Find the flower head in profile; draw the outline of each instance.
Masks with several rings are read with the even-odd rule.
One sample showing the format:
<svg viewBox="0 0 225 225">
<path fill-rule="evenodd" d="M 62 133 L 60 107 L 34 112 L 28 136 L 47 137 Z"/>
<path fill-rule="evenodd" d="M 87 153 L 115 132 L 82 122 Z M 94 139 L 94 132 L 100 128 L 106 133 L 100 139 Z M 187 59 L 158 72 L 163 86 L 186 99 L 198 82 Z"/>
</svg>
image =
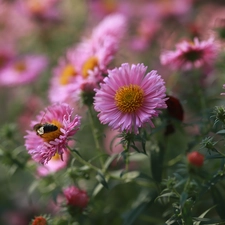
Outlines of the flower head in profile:
<svg viewBox="0 0 225 225">
<path fill-rule="evenodd" d="M 190 70 L 194 68 L 199 68 L 205 66 L 212 66 L 217 56 L 218 48 L 217 44 L 216 44 L 212 38 L 209 39 L 204 41 L 199 41 L 198 38 L 194 38 L 194 42 L 183 41 L 180 43 L 176 45 L 176 50 L 172 51 L 166 51 L 162 53 L 160 58 L 162 65 L 166 65 L 170 67 L 172 69 L 179 70 L 177 69 L 186 70 Z"/>
<path fill-rule="evenodd" d="M 63 155 L 66 150 L 69 139 L 71 137 L 79 130 L 80 122 L 80 117 L 77 115 L 72 117 L 73 110 L 68 104 L 62 103 L 58 103 L 48 107 L 45 111 L 43 111 L 37 116 L 36 120 L 31 122 L 31 126 L 35 129 L 27 131 L 27 135 L 25 137 L 25 145 L 29 153 L 35 161 L 45 164 L 49 162 L 57 153 L 63 160 Z"/>
<path fill-rule="evenodd" d="M 164 82 L 160 75 L 157 74 L 157 71 L 151 71 L 145 75 L 147 68 L 142 64 L 132 65 L 131 67 L 127 62 L 120 67 L 108 71 L 109 75 L 104 79 L 104 83 L 101 84 L 100 89 L 96 89 L 96 94 L 94 98 L 94 106 L 96 111 L 99 112 L 98 116 L 102 124 L 107 124 L 114 129 L 119 129 L 120 131 L 124 131 L 138 133 L 138 128 L 142 127 L 145 123 L 149 123 L 154 126 L 151 120 L 153 117 L 157 117 L 160 112 L 160 109 L 166 108 L 166 90 Z"/>
</svg>

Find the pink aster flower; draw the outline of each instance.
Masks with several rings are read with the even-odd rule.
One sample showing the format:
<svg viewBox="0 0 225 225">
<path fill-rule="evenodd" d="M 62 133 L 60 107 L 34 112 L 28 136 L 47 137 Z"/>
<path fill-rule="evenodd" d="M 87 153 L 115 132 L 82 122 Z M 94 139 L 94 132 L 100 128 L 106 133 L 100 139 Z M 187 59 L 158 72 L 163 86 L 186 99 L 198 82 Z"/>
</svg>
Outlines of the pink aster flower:
<svg viewBox="0 0 225 225">
<path fill-rule="evenodd" d="M 38 175 L 42 177 L 42 176 L 46 176 L 50 174 L 54 173 L 66 167 L 69 159 L 69 153 L 68 151 L 64 151 L 63 160 L 62 160 L 60 155 L 57 152 L 50 160 L 46 165 L 39 165 L 37 169 L 37 171 Z"/>
<path fill-rule="evenodd" d="M 151 118 L 158 116 L 159 110 L 167 107 L 165 102 L 166 100 L 166 90 L 164 82 L 161 77 L 156 71 L 152 71 L 146 75 L 145 75 L 147 68 L 142 64 L 132 65 L 131 67 L 127 62 L 120 67 L 108 71 L 109 76 L 104 79 L 104 83 L 101 84 L 100 89 L 96 89 L 96 94 L 94 98 L 94 107 L 97 112 L 99 112 L 98 116 L 102 124 L 107 124 L 114 129 L 119 129 L 120 131 L 124 131 L 138 133 L 138 128 L 142 127 L 145 123 L 149 123 L 154 128 Z"/>
<path fill-rule="evenodd" d="M 59 64 L 55 70 L 53 76 L 51 80 L 51 85 L 49 93 L 49 98 L 51 102 L 62 101 L 79 101 L 81 95 L 83 91 L 83 86 L 89 86 L 98 87 L 99 84 L 103 79 L 107 71 L 109 65 L 118 50 L 120 41 L 122 37 L 125 33 L 126 22 L 125 17 L 119 14 L 111 15 L 105 18 L 99 25 L 94 28 L 92 33 L 90 37 L 84 39 L 79 43 L 75 46 L 68 49 L 66 53 L 65 60 L 60 60 Z M 57 95 L 54 93 L 58 93 Z"/>
<path fill-rule="evenodd" d="M 166 51 L 162 53 L 160 59 L 162 64 L 170 67 L 173 69 L 191 70 L 191 69 L 195 68 L 199 68 L 205 66 L 212 66 L 212 65 L 216 58 L 217 57 L 218 47 L 217 45 L 212 38 L 209 39 L 205 41 L 199 41 L 198 38 L 194 38 L 194 42 L 190 42 L 184 41 L 176 45 L 176 50 L 174 51 Z"/>
<path fill-rule="evenodd" d="M 32 131 L 27 131 L 27 135 L 25 137 L 25 145 L 29 153 L 35 161 L 45 164 L 53 158 L 58 153 L 63 160 L 63 155 L 66 150 L 69 139 L 71 137 L 79 130 L 80 122 L 80 118 L 77 114 L 73 119 L 72 117 L 73 109 L 69 105 L 64 103 L 54 104 L 50 106 L 43 111 L 37 116 L 36 120 L 31 122 L 31 127 L 34 128 Z"/>
<path fill-rule="evenodd" d="M 27 55 L 16 59 L 0 71 L 0 85 L 5 86 L 13 86 L 25 84 L 29 83 L 35 80 L 41 72 L 45 69 L 47 65 L 47 58 L 41 55 Z"/>
<path fill-rule="evenodd" d="M 67 202 L 67 205 L 70 206 L 76 207 L 82 209 L 84 209 L 87 205 L 89 201 L 89 198 L 86 191 L 80 189 L 74 186 L 70 186 L 66 188 L 64 188 L 63 193 L 66 198 Z"/>
</svg>

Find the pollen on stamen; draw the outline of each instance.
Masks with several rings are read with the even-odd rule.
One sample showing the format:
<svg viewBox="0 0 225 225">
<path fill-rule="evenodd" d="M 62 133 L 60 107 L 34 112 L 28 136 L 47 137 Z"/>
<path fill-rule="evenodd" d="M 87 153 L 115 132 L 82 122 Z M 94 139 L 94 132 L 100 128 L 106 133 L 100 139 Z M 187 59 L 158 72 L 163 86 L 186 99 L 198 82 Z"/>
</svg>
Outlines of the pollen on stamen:
<svg viewBox="0 0 225 225">
<path fill-rule="evenodd" d="M 144 92 L 141 88 L 140 86 L 131 84 L 130 85 L 124 86 L 120 88 L 116 91 L 115 98 L 114 97 L 116 105 L 120 111 L 124 112 L 125 113 L 130 113 L 135 112 L 143 105 L 144 97 Z"/>
</svg>

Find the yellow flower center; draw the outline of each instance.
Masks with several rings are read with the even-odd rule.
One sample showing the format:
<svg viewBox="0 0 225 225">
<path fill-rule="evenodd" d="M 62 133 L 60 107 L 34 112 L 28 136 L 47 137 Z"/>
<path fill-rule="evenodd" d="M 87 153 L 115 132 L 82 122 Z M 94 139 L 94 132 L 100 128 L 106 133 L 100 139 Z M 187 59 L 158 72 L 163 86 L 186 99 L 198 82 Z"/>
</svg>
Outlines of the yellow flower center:
<svg viewBox="0 0 225 225">
<path fill-rule="evenodd" d="M 67 85 L 70 81 L 71 78 L 75 76 L 76 76 L 77 73 L 76 72 L 74 68 L 71 64 L 67 64 L 69 65 L 66 65 L 62 72 L 61 76 L 60 77 L 60 84 L 63 85 Z"/>
<path fill-rule="evenodd" d="M 93 70 L 97 65 L 98 67 L 98 59 L 94 56 L 90 57 L 83 65 L 82 70 L 82 74 L 84 78 L 87 78 L 89 76 L 88 72 L 89 70 Z"/>
<path fill-rule="evenodd" d="M 60 130 L 60 129 L 62 126 L 60 122 L 56 120 L 54 120 L 49 123 L 50 124 L 54 125 L 58 127 L 58 129 L 54 131 L 46 132 L 41 135 L 40 135 L 44 140 L 46 142 L 54 141 L 56 138 L 60 138 L 58 137 L 63 133 Z"/>
<path fill-rule="evenodd" d="M 26 66 L 24 62 L 20 61 L 22 62 L 19 62 L 15 63 L 14 68 L 16 71 L 20 72 L 24 72 L 26 70 Z"/>
<path fill-rule="evenodd" d="M 61 160 L 61 155 L 60 155 L 57 153 L 50 159 L 56 161 Z"/>
<path fill-rule="evenodd" d="M 141 88 L 140 86 L 132 84 L 129 85 L 121 87 L 117 90 L 114 98 L 115 100 L 116 105 L 120 111 L 124 112 L 125 113 L 132 113 L 139 109 L 143 104 L 144 98 L 144 92 Z"/>
</svg>

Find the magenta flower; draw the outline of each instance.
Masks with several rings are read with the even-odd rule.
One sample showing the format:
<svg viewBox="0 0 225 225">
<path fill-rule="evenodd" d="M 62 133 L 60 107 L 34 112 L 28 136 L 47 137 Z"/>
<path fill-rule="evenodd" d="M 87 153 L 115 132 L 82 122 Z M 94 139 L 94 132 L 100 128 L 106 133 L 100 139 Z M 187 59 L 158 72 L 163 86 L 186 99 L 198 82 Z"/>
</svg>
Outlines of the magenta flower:
<svg viewBox="0 0 225 225">
<path fill-rule="evenodd" d="M 165 102 L 166 100 L 166 90 L 164 82 L 161 77 L 156 71 L 152 71 L 145 76 L 147 68 L 142 64 L 132 65 L 131 67 L 127 62 L 120 67 L 108 71 L 108 77 L 106 77 L 99 90 L 95 89 L 96 92 L 94 106 L 95 110 L 99 112 L 98 116 L 102 124 L 107 124 L 114 129 L 118 129 L 121 131 L 125 131 L 138 133 L 138 128 L 142 127 L 144 123 L 149 123 L 154 126 L 151 120 L 154 117 L 158 116 L 159 110 L 167 107 Z"/>
<path fill-rule="evenodd" d="M 35 129 L 31 131 L 27 131 L 27 135 L 25 137 L 25 145 L 29 153 L 35 161 L 45 164 L 50 160 L 58 153 L 63 160 L 63 155 L 66 150 L 69 139 L 71 137 L 79 130 L 80 122 L 80 118 L 77 114 L 72 120 L 73 109 L 69 105 L 64 103 L 55 104 L 46 108 L 46 110 L 41 112 L 37 117 L 36 120 L 31 122 L 31 126 Z"/>
<path fill-rule="evenodd" d="M 185 70 L 190 70 L 194 68 L 199 68 L 205 66 L 212 66 L 212 65 L 216 58 L 217 57 L 218 47 L 217 45 L 212 38 L 209 39 L 205 41 L 200 41 L 196 37 L 193 42 L 182 41 L 182 42 L 176 45 L 176 50 L 172 51 L 166 51 L 162 53 L 160 59 L 162 64 L 168 66 L 172 69 L 176 69 L 176 70 L 180 69 Z"/>
<path fill-rule="evenodd" d="M 70 186 L 66 188 L 63 191 L 64 196 L 66 197 L 68 207 L 69 206 L 73 206 L 82 209 L 84 209 L 87 205 L 89 201 L 89 198 L 86 191 L 80 189 L 74 186 Z"/>
<path fill-rule="evenodd" d="M 29 83 L 35 80 L 46 67 L 47 65 L 47 58 L 43 56 L 39 55 L 27 55 L 16 59 L 0 71 L 0 85 L 5 86 L 13 86 L 25 84 Z"/>
</svg>

